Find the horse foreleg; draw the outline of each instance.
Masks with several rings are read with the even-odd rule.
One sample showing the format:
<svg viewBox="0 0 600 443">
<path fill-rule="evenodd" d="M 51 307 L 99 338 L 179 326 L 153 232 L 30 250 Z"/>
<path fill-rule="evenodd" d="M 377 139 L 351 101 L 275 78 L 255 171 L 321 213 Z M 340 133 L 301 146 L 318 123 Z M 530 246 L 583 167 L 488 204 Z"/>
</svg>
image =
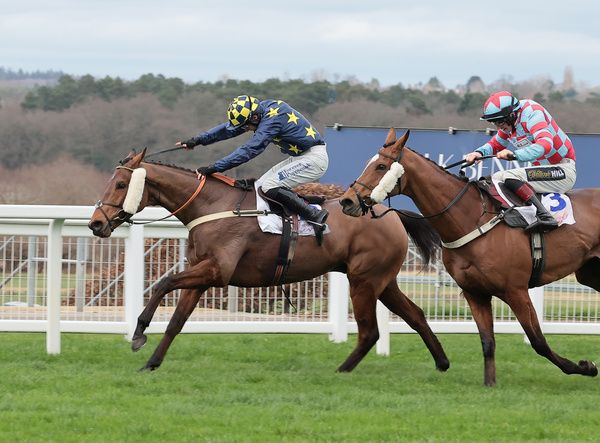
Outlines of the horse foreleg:
<svg viewBox="0 0 600 443">
<path fill-rule="evenodd" d="M 592 361 L 580 360 L 578 364 L 555 353 L 549 346 L 541 330 L 536 313 L 535 309 L 526 290 L 520 290 L 511 292 L 506 294 L 505 300 L 512 309 L 525 332 L 533 348 L 539 355 L 543 356 L 549 360 L 562 370 L 566 374 L 578 374 L 590 376 L 595 376 L 599 373 L 596 366 Z"/>
<path fill-rule="evenodd" d="M 491 297 L 474 295 L 464 291 L 463 293 L 470 307 L 473 318 L 476 323 L 480 337 L 484 359 L 484 386 L 494 386 L 496 382 L 495 351 L 495 340 L 493 328 L 493 318 L 491 302 Z"/>
<path fill-rule="evenodd" d="M 155 370 L 160 366 L 167 352 L 169 347 L 174 339 L 180 332 L 183 326 L 193 311 L 198 302 L 200 297 L 204 290 L 192 289 L 190 290 L 183 290 L 173 315 L 159 344 L 145 366 L 140 369 L 141 371 L 146 370 Z"/>
<path fill-rule="evenodd" d="M 354 314 L 358 329 L 358 338 L 356 347 L 348 357 L 337 370 L 339 372 L 349 372 L 353 370 L 369 351 L 377 341 L 379 337 L 376 314 L 376 298 L 373 293 L 372 289 L 353 287 L 351 280 L 350 287 L 350 294 L 353 306 Z"/>
<path fill-rule="evenodd" d="M 204 290 L 211 286 L 221 284 L 218 264 L 212 258 L 201 262 L 181 272 L 163 277 L 156 285 L 154 289 L 151 297 L 144 309 L 138 318 L 137 324 L 132 339 L 132 351 L 137 351 L 146 343 L 147 339 L 144 332 L 149 325 L 156 310 L 166 294 L 176 289 L 188 289 L 204 287 Z"/>
<path fill-rule="evenodd" d="M 449 368 L 450 364 L 441 344 L 427 323 L 425 316 L 421 308 L 414 303 L 399 289 L 394 278 L 388 285 L 383 292 L 380 297 L 381 302 L 391 311 L 402 318 L 411 328 L 418 332 L 433 357 L 436 364 L 436 368 L 441 371 L 445 371 Z"/>
<path fill-rule="evenodd" d="M 165 290 L 165 287 L 169 287 L 169 281 L 172 276 L 166 276 L 159 281 L 153 290 L 152 295 L 144 309 L 138 318 L 136 327 L 132 339 L 131 347 L 134 352 L 138 351 L 147 341 L 147 336 L 143 333 L 149 325 L 157 308 L 164 297 L 169 291 Z"/>
</svg>

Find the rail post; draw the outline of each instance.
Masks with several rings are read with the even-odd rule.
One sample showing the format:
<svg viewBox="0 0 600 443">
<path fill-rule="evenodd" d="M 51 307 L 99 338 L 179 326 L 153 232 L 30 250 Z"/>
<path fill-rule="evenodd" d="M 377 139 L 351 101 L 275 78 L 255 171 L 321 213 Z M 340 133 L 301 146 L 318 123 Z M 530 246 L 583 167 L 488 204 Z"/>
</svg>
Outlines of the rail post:
<svg viewBox="0 0 600 443">
<path fill-rule="evenodd" d="M 345 274 L 338 272 L 330 272 L 328 275 L 328 310 L 329 320 L 332 324 L 332 331 L 328 338 L 335 343 L 345 342 L 348 338 L 348 306 L 349 282 Z"/>
<path fill-rule="evenodd" d="M 88 239 L 84 237 L 77 237 L 76 262 L 75 303 L 77 312 L 83 312 L 85 303 L 85 277 L 86 263 L 88 259 Z"/>
<path fill-rule="evenodd" d="M 37 236 L 29 236 L 28 239 L 27 274 L 28 300 L 28 307 L 33 307 L 35 304 L 36 295 L 37 265 L 36 255 L 37 255 Z"/>
<path fill-rule="evenodd" d="M 126 271 L 124 277 L 124 293 L 125 319 L 127 326 L 127 334 L 126 339 L 131 341 L 137 325 L 137 319 L 143 308 L 144 281 L 145 277 L 144 244 L 144 225 L 133 225 L 129 227 L 129 234 L 125 239 L 125 256 L 124 263 Z"/>
<path fill-rule="evenodd" d="M 50 221 L 48 232 L 47 261 L 47 327 L 46 342 L 48 354 L 60 354 L 61 350 L 60 323 L 61 295 L 62 263 L 62 228 L 64 224 L 64 219 L 54 219 Z"/>
<path fill-rule="evenodd" d="M 379 334 L 379 338 L 376 344 L 376 354 L 384 356 L 390 356 L 390 326 L 389 322 L 390 318 L 389 311 L 381 301 L 377 300 L 376 312 Z"/>
</svg>

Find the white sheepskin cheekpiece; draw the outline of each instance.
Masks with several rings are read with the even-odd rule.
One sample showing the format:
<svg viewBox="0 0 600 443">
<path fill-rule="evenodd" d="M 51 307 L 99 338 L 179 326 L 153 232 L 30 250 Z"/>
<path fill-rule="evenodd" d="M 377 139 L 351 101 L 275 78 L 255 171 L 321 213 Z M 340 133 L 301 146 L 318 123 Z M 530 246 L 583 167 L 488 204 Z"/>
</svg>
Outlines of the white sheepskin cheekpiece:
<svg viewBox="0 0 600 443">
<path fill-rule="evenodd" d="M 145 184 L 146 172 L 145 168 L 138 168 L 133 170 L 131 179 L 129 184 L 128 191 L 123 204 L 123 210 L 129 214 L 136 214 L 143 195 L 144 188 Z"/>
<path fill-rule="evenodd" d="M 372 200 L 376 202 L 381 203 L 395 187 L 398 181 L 404 173 L 404 168 L 399 162 L 394 162 L 391 166 L 389 171 L 384 175 L 377 186 L 373 190 L 370 196 Z"/>
</svg>

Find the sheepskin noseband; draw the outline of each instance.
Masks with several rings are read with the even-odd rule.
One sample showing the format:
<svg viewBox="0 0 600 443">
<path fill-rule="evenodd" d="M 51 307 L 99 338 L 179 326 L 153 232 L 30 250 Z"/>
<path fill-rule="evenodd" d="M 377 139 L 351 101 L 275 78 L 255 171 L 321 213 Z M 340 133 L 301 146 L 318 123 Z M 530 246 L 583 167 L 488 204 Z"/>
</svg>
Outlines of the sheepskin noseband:
<svg viewBox="0 0 600 443">
<path fill-rule="evenodd" d="M 384 175 L 377 186 L 373 190 L 370 196 L 372 200 L 378 203 L 381 203 L 395 187 L 398 181 L 404 173 L 404 168 L 399 162 L 394 162 L 391 166 L 389 171 Z"/>
<path fill-rule="evenodd" d="M 129 214 L 136 214 L 142 198 L 145 184 L 146 172 L 145 168 L 137 168 L 133 170 L 131 179 L 129 184 L 128 191 L 123 204 L 123 210 Z"/>
</svg>

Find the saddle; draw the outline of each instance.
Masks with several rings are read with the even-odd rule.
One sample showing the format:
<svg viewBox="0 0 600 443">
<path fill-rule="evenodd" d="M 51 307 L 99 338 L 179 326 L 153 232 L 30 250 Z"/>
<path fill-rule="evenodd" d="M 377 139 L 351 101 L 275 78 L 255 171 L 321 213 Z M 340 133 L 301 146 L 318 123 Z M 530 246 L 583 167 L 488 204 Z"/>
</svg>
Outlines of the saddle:
<svg viewBox="0 0 600 443">
<path fill-rule="evenodd" d="M 509 189 L 502 183 L 497 183 L 501 190 L 502 196 L 498 191 L 496 185 L 492 182 L 490 177 L 482 177 L 475 182 L 479 188 L 493 198 L 495 209 L 503 214 L 503 220 L 508 226 L 516 228 L 526 228 L 531 221 L 528 221 L 523 214 L 523 208 L 528 208 L 528 205 L 524 205 L 520 198 L 515 193 Z M 535 217 L 535 212 L 531 212 L 531 217 Z M 537 194 L 539 198 L 542 194 Z"/>
</svg>

